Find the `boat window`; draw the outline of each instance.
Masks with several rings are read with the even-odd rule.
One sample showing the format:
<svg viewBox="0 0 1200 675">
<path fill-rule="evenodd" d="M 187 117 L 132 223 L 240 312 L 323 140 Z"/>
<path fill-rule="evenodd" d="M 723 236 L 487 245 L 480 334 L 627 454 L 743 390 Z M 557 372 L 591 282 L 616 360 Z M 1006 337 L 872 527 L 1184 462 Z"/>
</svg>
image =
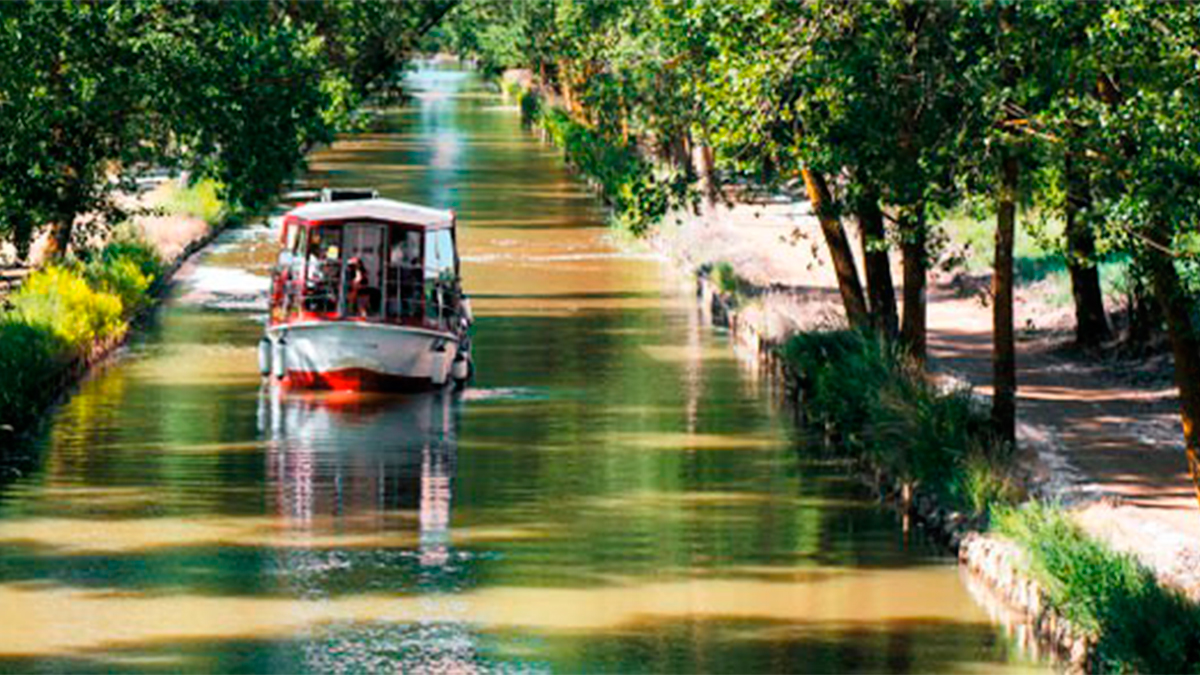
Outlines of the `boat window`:
<svg viewBox="0 0 1200 675">
<path fill-rule="evenodd" d="M 394 319 L 417 318 L 422 317 L 422 255 L 421 232 L 414 230 L 405 230 L 393 229 L 389 251 L 386 295 L 388 299 L 387 316 Z"/>
<path fill-rule="evenodd" d="M 454 249 L 452 235 L 449 229 L 429 231 L 426 236 L 425 257 L 425 264 L 426 278 L 448 280 L 454 277 Z"/>
<path fill-rule="evenodd" d="M 294 225 L 287 228 L 286 248 L 280 253 L 278 270 L 281 275 L 281 290 L 284 295 L 283 302 L 283 310 L 286 315 L 293 317 L 301 310 L 301 292 L 303 288 L 305 253 L 307 245 L 307 237 L 303 236 L 304 228 Z"/>
<path fill-rule="evenodd" d="M 339 225 L 309 228 L 305 270 L 305 311 L 330 313 L 337 310 L 338 292 L 342 271 L 342 258 L 341 254 L 343 227 Z"/>
<path fill-rule="evenodd" d="M 286 250 L 281 255 L 281 263 L 286 262 L 286 267 L 297 279 L 302 275 L 307 243 L 307 238 L 303 236 L 304 228 L 297 226 L 288 227 Z"/>
<path fill-rule="evenodd" d="M 345 263 L 340 306 L 344 315 L 363 318 L 378 318 L 383 310 L 382 296 L 384 285 L 384 251 L 387 229 L 379 224 L 347 224 L 343 238 L 344 249 L 343 258 Z"/>
<path fill-rule="evenodd" d="M 454 289 L 455 274 L 454 245 L 451 231 L 447 229 L 426 232 L 424 269 L 425 285 L 425 317 L 440 322 L 449 319 L 456 296 Z"/>
</svg>

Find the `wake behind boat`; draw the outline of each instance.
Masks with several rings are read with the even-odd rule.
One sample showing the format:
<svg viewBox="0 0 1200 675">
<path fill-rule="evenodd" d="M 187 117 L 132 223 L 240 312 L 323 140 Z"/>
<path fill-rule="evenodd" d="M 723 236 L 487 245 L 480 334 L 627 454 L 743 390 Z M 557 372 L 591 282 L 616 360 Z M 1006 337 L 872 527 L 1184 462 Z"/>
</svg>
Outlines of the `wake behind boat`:
<svg viewBox="0 0 1200 675">
<path fill-rule="evenodd" d="M 461 289 L 454 213 L 380 198 L 312 202 L 287 213 L 281 226 L 282 251 L 273 276 L 270 313 L 266 333 L 260 344 L 260 370 L 288 386 L 340 390 L 405 390 L 437 388 L 451 381 L 466 382 L 473 370 L 468 331 L 471 321 L 469 306 Z"/>
</svg>

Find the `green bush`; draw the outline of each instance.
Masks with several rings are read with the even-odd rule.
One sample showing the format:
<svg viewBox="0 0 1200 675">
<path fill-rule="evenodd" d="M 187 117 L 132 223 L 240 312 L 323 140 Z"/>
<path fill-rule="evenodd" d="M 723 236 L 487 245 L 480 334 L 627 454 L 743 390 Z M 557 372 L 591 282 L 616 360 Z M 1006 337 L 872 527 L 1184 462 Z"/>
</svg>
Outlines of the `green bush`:
<svg viewBox="0 0 1200 675">
<path fill-rule="evenodd" d="M 85 267 L 85 275 L 92 288 L 117 296 L 121 301 L 123 316 L 130 317 L 149 303 L 149 291 L 154 282 L 163 274 L 163 265 L 157 253 L 146 243 L 131 239 L 125 239 L 112 242 L 105 246 Z"/>
<path fill-rule="evenodd" d="M 68 352 L 67 345 L 47 327 L 25 323 L 13 315 L 0 317 L 0 423 L 20 430 L 34 422 L 53 391 L 52 381 L 66 362 Z"/>
<path fill-rule="evenodd" d="M 1075 625 L 1097 637 L 1096 654 L 1101 670 L 1111 672 L 1173 673 L 1200 672 L 1200 609 L 1177 591 L 1160 586 L 1151 571 L 1130 555 L 1115 552 L 1083 533 L 1060 508 L 1034 502 L 1019 509 L 1009 508 L 997 509 L 994 521 L 998 531 L 1024 547 L 1029 556 L 1030 573 L 1042 584 L 1052 607 Z"/>
<path fill-rule="evenodd" d="M 15 316 L 21 322 L 48 330 L 70 348 L 80 350 L 103 338 L 116 334 L 123 328 L 122 300 L 116 295 L 94 289 L 89 285 L 82 272 L 75 268 L 62 266 L 51 266 L 31 274 L 11 299 Z"/>
<path fill-rule="evenodd" d="M 163 204 L 166 210 L 171 213 L 190 216 L 202 219 L 212 227 L 221 223 L 228 213 L 228 205 L 220 198 L 219 185 L 214 181 L 206 179 L 189 186 L 182 186 L 171 182 L 165 189 L 167 191 Z"/>
<path fill-rule="evenodd" d="M 639 154 L 635 145 L 617 138 L 612 138 L 574 120 L 558 107 L 541 110 L 539 122 L 553 143 L 563 149 L 566 158 L 580 173 L 597 183 L 605 199 L 613 207 L 616 223 L 639 235 L 658 222 L 672 209 L 687 204 L 693 197 L 687 177 L 675 171 L 659 171 Z"/>
<path fill-rule="evenodd" d="M 736 295 L 739 291 L 741 286 L 740 281 L 733 267 L 730 263 L 722 261 L 714 265 L 710 273 L 710 277 L 712 281 L 723 294 Z"/>
<path fill-rule="evenodd" d="M 974 405 L 968 389 L 942 391 L 933 385 L 903 351 L 871 334 L 857 331 L 837 330 L 802 333 L 791 338 L 782 348 L 782 356 L 799 377 L 804 397 L 803 405 L 811 421 L 837 435 L 840 449 L 866 457 L 903 481 L 921 485 L 953 507 L 981 516 L 993 502 L 1015 499 L 1017 492 L 1006 470 L 1007 449 L 993 441 L 988 416 Z"/>
</svg>

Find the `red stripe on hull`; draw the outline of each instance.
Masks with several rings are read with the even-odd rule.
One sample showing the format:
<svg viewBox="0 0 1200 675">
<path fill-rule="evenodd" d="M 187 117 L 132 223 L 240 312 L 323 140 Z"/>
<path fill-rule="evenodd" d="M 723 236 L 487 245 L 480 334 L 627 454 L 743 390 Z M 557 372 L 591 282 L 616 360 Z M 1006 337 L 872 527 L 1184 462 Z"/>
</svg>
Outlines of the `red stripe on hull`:
<svg viewBox="0 0 1200 675">
<path fill-rule="evenodd" d="M 351 368 L 324 372 L 308 371 L 289 371 L 282 382 L 284 386 L 298 388 L 343 391 L 406 392 L 429 390 L 437 388 L 429 378 L 418 378 L 385 374 L 359 368 Z"/>
</svg>

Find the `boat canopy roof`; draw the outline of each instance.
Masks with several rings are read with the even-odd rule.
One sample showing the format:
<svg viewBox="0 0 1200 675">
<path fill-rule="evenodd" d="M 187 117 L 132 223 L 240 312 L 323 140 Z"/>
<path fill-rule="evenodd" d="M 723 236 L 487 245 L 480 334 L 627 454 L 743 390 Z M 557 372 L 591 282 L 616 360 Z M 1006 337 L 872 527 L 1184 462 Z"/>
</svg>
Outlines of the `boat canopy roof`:
<svg viewBox="0 0 1200 675">
<path fill-rule="evenodd" d="M 406 225 L 426 229 L 443 229 L 452 227 L 454 223 L 454 212 L 447 210 L 441 210 L 382 198 L 325 202 L 312 202 L 291 211 L 288 215 L 312 225 L 327 221 L 373 220 Z"/>
</svg>

